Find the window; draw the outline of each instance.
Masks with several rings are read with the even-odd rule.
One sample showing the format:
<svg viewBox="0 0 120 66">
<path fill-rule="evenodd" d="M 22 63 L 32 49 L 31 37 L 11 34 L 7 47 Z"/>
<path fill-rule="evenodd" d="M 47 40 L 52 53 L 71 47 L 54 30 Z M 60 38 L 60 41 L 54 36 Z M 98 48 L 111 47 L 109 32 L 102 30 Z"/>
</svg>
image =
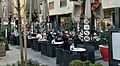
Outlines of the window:
<svg viewBox="0 0 120 66">
<path fill-rule="evenodd" d="M 67 0 L 60 0 L 60 7 L 64 7 L 67 6 Z"/>
<path fill-rule="evenodd" d="M 67 17 L 61 17 L 60 19 L 60 23 L 61 29 L 66 30 L 71 30 L 73 26 L 72 22 L 71 21 L 70 17 L 66 16 Z"/>
<path fill-rule="evenodd" d="M 51 9 L 49 10 L 54 9 L 54 2 L 50 2 L 49 5 L 49 9 Z"/>
</svg>

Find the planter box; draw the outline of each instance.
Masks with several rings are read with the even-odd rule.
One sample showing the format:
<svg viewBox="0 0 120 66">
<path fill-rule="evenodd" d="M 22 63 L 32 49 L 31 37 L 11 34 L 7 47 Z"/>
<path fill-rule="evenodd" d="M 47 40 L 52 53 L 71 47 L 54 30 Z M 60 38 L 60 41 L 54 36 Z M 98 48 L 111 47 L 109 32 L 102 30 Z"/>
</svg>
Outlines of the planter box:
<svg viewBox="0 0 120 66">
<path fill-rule="evenodd" d="M 47 55 L 47 44 L 46 43 L 48 42 L 44 41 L 41 41 L 41 54 L 43 55 Z"/>
<path fill-rule="evenodd" d="M 1 44 L 0 47 L 0 57 L 2 57 L 6 55 L 5 44 Z"/>
<path fill-rule="evenodd" d="M 109 60 L 109 50 L 108 46 L 99 45 L 99 50 L 102 56 L 103 60 L 108 62 Z"/>
<path fill-rule="evenodd" d="M 55 57 L 56 56 L 56 52 L 55 45 L 54 47 L 51 43 L 47 43 L 47 56 L 50 57 Z"/>
</svg>

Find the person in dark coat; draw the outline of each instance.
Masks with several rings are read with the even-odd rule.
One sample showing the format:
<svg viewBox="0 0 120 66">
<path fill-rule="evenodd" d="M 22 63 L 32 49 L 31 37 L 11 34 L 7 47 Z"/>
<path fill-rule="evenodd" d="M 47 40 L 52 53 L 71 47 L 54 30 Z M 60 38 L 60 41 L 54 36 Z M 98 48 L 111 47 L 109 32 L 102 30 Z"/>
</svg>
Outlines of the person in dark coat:
<svg viewBox="0 0 120 66">
<path fill-rule="evenodd" d="M 81 43 L 81 41 L 78 36 L 78 34 L 77 32 L 73 38 L 73 42 L 75 47 L 77 47 L 77 45 Z"/>
<path fill-rule="evenodd" d="M 51 33 L 49 32 L 47 36 L 47 39 L 50 44 L 53 39 L 53 37 Z"/>
<path fill-rule="evenodd" d="M 67 37 L 68 33 L 67 32 L 63 32 L 63 36 L 62 36 L 64 44 L 63 42 L 63 49 L 68 50 L 69 50 L 68 41 L 68 35 Z"/>
</svg>

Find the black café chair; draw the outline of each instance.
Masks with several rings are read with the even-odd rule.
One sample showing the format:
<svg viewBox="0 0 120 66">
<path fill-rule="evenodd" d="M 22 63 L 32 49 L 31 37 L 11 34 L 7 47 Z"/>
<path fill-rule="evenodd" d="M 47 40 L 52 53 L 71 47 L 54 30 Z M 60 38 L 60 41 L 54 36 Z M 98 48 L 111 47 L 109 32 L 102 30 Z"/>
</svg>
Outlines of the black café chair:
<svg viewBox="0 0 120 66">
<path fill-rule="evenodd" d="M 56 51 L 55 47 L 50 43 L 47 43 L 47 56 L 50 57 L 55 57 Z"/>
<path fill-rule="evenodd" d="M 36 51 L 37 49 L 37 39 L 33 39 L 33 42 L 32 49 Z"/>
<path fill-rule="evenodd" d="M 62 65 L 63 57 L 63 52 L 62 48 L 56 48 L 56 64 L 59 64 L 61 66 Z"/>
<path fill-rule="evenodd" d="M 72 52 L 71 56 L 70 57 L 70 62 L 74 60 L 80 60 L 81 58 L 81 54 L 76 52 Z"/>
<path fill-rule="evenodd" d="M 34 39 L 33 42 L 33 49 L 36 51 L 40 51 L 41 49 L 41 45 L 38 41 L 38 39 Z"/>
<path fill-rule="evenodd" d="M 44 41 L 41 41 L 41 54 L 43 55 L 47 55 L 47 47 L 46 43 L 48 42 Z"/>
<path fill-rule="evenodd" d="M 69 66 L 70 61 L 70 57 L 72 53 L 70 52 L 72 51 L 66 50 L 63 49 L 63 59 L 62 66 Z"/>
<path fill-rule="evenodd" d="M 41 42 L 39 41 L 37 42 L 38 48 L 37 47 L 38 51 L 41 51 Z"/>
<path fill-rule="evenodd" d="M 90 63 L 95 63 L 95 57 L 94 50 L 94 46 L 86 45 L 84 45 L 84 47 L 86 50 L 86 54 L 85 55 L 86 59 L 84 59 L 92 62 Z"/>
<path fill-rule="evenodd" d="M 69 50 L 63 50 L 63 59 L 62 66 L 69 66 L 70 62 L 77 59 L 80 60 L 80 54 L 76 52 L 72 52 Z"/>
<path fill-rule="evenodd" d="M 30 39 L 26 38 L 27 42 L 27 48 L 30 48 L 32 46 L 30 45 L 31 43 Z"/>
</svg>

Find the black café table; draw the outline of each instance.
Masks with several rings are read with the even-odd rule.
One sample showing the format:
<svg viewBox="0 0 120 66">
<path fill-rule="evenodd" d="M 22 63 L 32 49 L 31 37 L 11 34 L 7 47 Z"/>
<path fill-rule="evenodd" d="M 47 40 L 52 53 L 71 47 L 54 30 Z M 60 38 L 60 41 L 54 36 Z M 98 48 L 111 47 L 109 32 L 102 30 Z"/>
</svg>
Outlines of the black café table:
<svg viewBox="0 0 120 66">
<path fill-rule="evenodd" d="M 27 47 L 30 48 L 30 46 L 33 50 L 38 51 L 42 50 L 41 49 L 41 44 L 37 41 L 39 40 L 34 37 L 28 37 L 27 42 Z"/>
<path fill-rule="evenodd" d="M 38 39 L 34 38 L 33 41 L 33 45 L 32 49 L 36 51 L 40 51 L 41 44 L 38 43 Z"/>
<path fill-rule="evenodd" d="M 35 37 L 28 35 L 27 38 L 27 48 L 33 48 L 33 40 Z"/>
<path fill-rule="evenodd" d="M 40 51 L 40 46 L 38 42 L 38 38 L 37 40 L 35 37 L 28 37 L 27 40 L 27 48 L 31 48 L 36 51 Z"/>
<path fill-rule="evenodd" d="M 51 41 L 51 42 L 53 46 L 61 48 L 64 42 L 63 41 L 59 42 L 57 42 L 54 40 Z"/>
<path fill-rule="evenodd" d="M 72 53 L 78 53 L 80 57 L 81 62 L 82 61 L 85 61 L 86 59 L 87 58 L 83 55 L 86 54 L 86 49 L 84 48 L 74 48 L 70 50 Z"/>
<path fill-rule="evenodd" d="M 75 48 L 72 50 L 70 51 L 75 52 L 76 52 L 80 54 L 80 60 L 85 61 L 87 60 L 91 62 L 91 63 L 95 63 L 95 58 L 94 51 L 94 47 L 93 46 L 85 45 L 84 48 Z"/>
<path fill-rule="evenodd" d="M 56 47 L 57 47 L 61 48 L 63 43 L 64 42 L 55 42 L 53 39 L 50 44 L 50 42 L 48 43 L 47 44 L 47 56 L 50 57 L 55 57 L 56 55 Z"/>
<path fill-rule="evenodd" d="M 54 45 L 53 44 L 48 42 L 47 45 L 47 56 L 50 57 L 55 57 L 56 55 L 55 49 L 56 50 Z"/>
</svg>

